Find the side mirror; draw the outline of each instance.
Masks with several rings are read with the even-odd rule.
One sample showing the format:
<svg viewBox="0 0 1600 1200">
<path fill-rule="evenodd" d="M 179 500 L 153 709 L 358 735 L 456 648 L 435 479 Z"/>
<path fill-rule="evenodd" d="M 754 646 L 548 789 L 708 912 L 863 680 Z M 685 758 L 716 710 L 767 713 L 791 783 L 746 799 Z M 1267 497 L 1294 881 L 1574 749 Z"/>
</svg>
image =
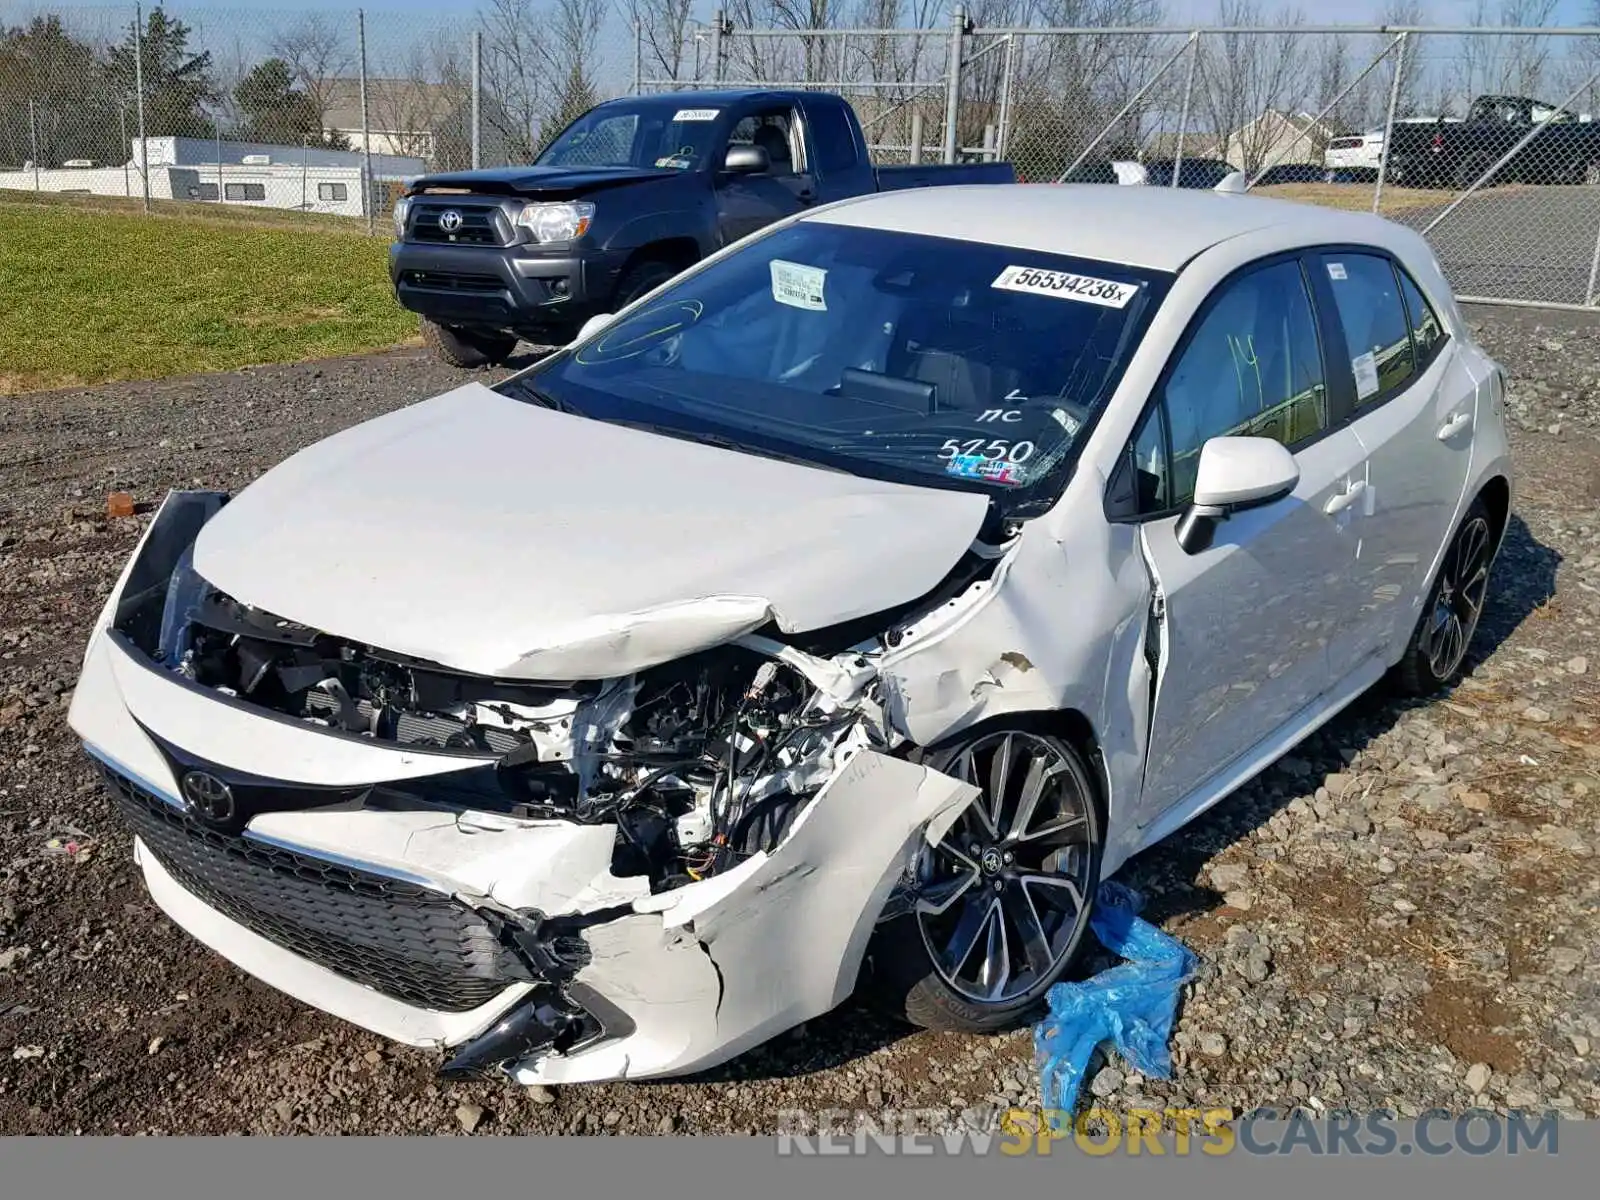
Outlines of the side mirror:
<svg viewBox="0 0 1600 1200">
<path fill-rule="evenodd" d="M 756 174 L 765 173 L 770 170 L 770 159 L 765 149 L 755 145 L 737 144 L 729 146 L 726 152 L 723 165 L 726 172 L 737 174 Z"/>
<path fill-rule="evenodd" d="M 1278 440 L 1262 437 L 1219 437 L 1208 440 L 1201 448 L 1193 499 L 1175 527 L 1180 547 L 1192 555 L 1209 547 L 1216 524 L 1238 511 L 1270 504 L 1291 494 L 1299 481 L 1299 468 L 1292 454 Z"/>
<path fill-rule="evenodd" d="M 581 342 L 586 340 L 606 327 L 615 319 L 612 313 L 601 313 L 590 317 L 579 330 L 576 341 Z"/>
</svg>

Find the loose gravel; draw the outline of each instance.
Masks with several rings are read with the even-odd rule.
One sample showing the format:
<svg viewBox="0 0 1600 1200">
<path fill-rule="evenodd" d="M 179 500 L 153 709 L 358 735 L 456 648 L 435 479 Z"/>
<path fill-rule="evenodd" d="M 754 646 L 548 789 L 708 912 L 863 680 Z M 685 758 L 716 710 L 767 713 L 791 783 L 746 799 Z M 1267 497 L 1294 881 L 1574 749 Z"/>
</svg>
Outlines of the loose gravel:
<svg viewBox="0 0 1600 1200">
<path fill-rule="evenodd" d="M 1194 825 L 1129 864 L 1122 877 L 1149 898 L 1148 914 L 1202 956 L 1175 1035 L 1175 1078 L 1164 1083 L 1111 1062 L 1092 1075 L 1090 1092 L 1113 1105 L 1342 1108 L 1521 1107 L 1600 1117 L 1600 691 L 1600 323 L 1579 315 L 1474 309 L 1482 339 L 1515 375 L 1511 410 L 1521 493 L 1467 679 L 1446 698 L 1405 704 L 1377 690 Z M 0 422 L 0 1132 L 641 1133 L 773 1131 L 791 1110 L 941 1110 L 1037 1102 L 1028 1031 L 984 1039 L 912 1032 L 848 1005 L 693 1081 L 545 1089 L 437 1080 L 438 1054 L 389 1044 L 261 986 L 175 929 L 146 898 L 121 827 L 64 721 L 87 629 L 148 517 L 107 518 L 107 494 L 126 490 L 146 515 L 169 487 L 239 487 L 290 452 L 349 424 L 461 383 L 464 377 L 404 350 L 386 355 L 12 398 Z"/>
</svg>

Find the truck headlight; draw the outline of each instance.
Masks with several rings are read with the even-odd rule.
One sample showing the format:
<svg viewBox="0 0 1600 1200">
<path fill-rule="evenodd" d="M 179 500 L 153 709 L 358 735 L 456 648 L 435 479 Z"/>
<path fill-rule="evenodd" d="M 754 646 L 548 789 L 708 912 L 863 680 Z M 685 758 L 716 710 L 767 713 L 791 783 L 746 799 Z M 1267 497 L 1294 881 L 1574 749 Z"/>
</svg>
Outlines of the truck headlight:
<svg viewBox="0 0 1600 1200">
<path fill-rule="evenodd" d="M 397 240 L 403 239 L 411 201 L 409 197 L 400 197 L 394 206 L 393 215 L 395 234 Z"/>
<path fill-rule="evenodd" d="M 594 212 L 594 204 L 587 202 L 559 202 L 555 203 L 531 203 L 524 206 L 515 223 L 530 230 L 535 240 L 542 243 L 573 241 L 583 236 L 589 228 Z"/>
</svg>

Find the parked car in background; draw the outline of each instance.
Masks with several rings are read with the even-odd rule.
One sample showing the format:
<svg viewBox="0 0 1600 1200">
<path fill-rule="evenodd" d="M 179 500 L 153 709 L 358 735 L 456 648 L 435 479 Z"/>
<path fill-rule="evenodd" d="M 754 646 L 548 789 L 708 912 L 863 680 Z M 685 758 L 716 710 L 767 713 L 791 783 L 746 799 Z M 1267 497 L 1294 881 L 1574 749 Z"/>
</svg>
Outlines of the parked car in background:
<svg viewBox="0 0 1600 1200">
<path fill-rule="evenodd" d="M 1293 183 L 1317 183 L 1326 181 L 1327 171 L 1325 167 L 1312 163 L 1281 163 L 1267 168 L 1256 181 L 1256 186 L 1269 186 Z"/>
<path fill-rule="evenodd" d="M 1099 881 L 1230 794 L 1387 675 L 1408 695 L 1438 691 L 1462 672 L 1512 505 L 1502 372 L 1477 343 L 1422 236 L 1378 217 L 1270 199 L 1159 188 L 999 187 L 874 194 L 791 216 L 709 258 L 617 314 L 596 313 L 578 342 L 491 388 L 475 381 L 307 447 L 236 494 L 174 491 L 155 515 L 94 624 L 68 716 L 109 785 L 154 903 L 197 938 L 265 982 L 396 1043 L 451 1049 L 447 1070 L 549 1085 L 705 1070 L 837 1006 L 855 990 L 922 1027 L 980 1033 L 1027 1023 L 1083 950 Z"/>
<path fill-rule="evenodd" d="M 1158 187 L 1171 187 L 1176 172 L 1178 188 L 1213 189 L 1237 169 L 1221 159 L 1184 156 L 1181 161 L 1170 159 L 1147 159 L 1143 164 L 1148 185 Z"/>
<path fill-rule="evenodd" d="M 1374 167 L 1345 167 L 1341 168 L 1330 168 L 1324 172 L 1324 182 L 1336 184 L 1367 184 L 1376 183 L 1378 176 L 1378 169 Z"/>
<path fill-rule="evenodd" d="M 1360 134 L 1343 136 L 1331 139 L 1324 150 L 1323 165 L 1331 169 L 1352 169 L 1374 172 L 1373 179 L 1382 159 L 1384 132 L 1381 127 Z M 1429 125 L 1458 122 L 1460 118 L 1448 117 L 1424 117 L 1413 116 L 1396 119 L 1396 126 Z"/>
<path fill-rule="evenodd" d="M 548 343 L 569 341 L 589 315 L 625 306 L 715 250 L 813 205 L 884 191 L 961 184 L 1015 182 L 1010 164 L 931 165 L 873 168 L 855 111 L 841 97 L 823 92 L 725 90 L 630 97 L 601 104 L 582 115 L 554 139 L 532 166 L 428 175 L 415 181 L 395 207 L 390 273 L 399 303 L 420 315 L 425 339 L 443 361 L 466 368 L 505 360 L 521 337 Z"/>
<path fill-rule="evenodd" d="M 1059 182 L 1070 183 L 1118 184 L 1121 180 L 1121 174 L 1118 169 L 1119 164 L 1104 160 L 1089 160 L 1066 172 Z"/>
<path fill-rule="evenodd" d="M 1409 186 L 1467 188 L 1482 177 L 1535 128 L 1539 132 L 1496 171 L 1489 183 L 1570 184 L 1600 185 L 1600 125 L 1579 115 L 1524 96 L 1483 95 L 1474 100 L 1464 121 L 1397 125 L 1389 158 L 1388 178 L 1395 183 Z"/>
</svg>

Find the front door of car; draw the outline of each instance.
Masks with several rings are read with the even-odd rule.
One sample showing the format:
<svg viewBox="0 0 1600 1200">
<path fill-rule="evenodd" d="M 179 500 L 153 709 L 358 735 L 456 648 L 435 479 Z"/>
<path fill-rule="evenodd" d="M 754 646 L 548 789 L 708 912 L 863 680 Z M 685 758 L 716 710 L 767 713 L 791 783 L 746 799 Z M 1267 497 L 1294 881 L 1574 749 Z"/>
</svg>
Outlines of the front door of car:
<svg viewBox="0 0 1600 1200">
<path fill-rule="evenodd" d="M 1418 603 L 1431 581 L 1433 565 L 1450 534 L 1470 476 L 1478 391 L 1488 378 L 1475 378 L 1468 357 L 1447 337 L 1440 321 L 1410 275 L 1379 253 L 1329 252 L 1321 256 L 1321 272 L 1337 316 L 1329 338 L 1344 338 L 1337 357 L 1349 361 L 1354 384 L 1354 430 L 1369 453 L 1371 481 L 1363 499 L 1367 516 L 1356 563 L 1364 625 L 1348 660 L 1334 665 L 1353 671 L 1365 656 L 1398 657 L 1418 618 Z"/>
<path fill-rule="evenodd" d="M 1129 451 L 1138 465 L 1142 544 L 1157 601 L 1149 624 L 1156 670 L 1140 824 L 1148 823 L 1283 730 L 1332 686 L 1329 648 L 1348 636 L 1354 595 L 1351 569 L 1361 524 L 1359 497 L 1366 478 L 1366 451 L 1351 430 L 1331 430 L 1328 375 L 1302 263 L 1293 256 L 1254 267 L 1224 283 L 1209 301 L 1179 349 Z M 1179 544 L 1176 527 L 1192 495 L 1200 451 L 1207 439 L 1224 435 L 1273 437 L 1293 450 L 1301 478 L 1290 496 L 1220 520 L 1208 547 L 1191 552 Z"/>
<path fill-rule="evenodd" d="M 783 106 L 748 113 L 739 119 L 729 135 L 728 146 L 755 145 L 768 152 L 769 170 L 759 173 L 717 173 L 715 185 L 719 230 L 724 244 L 732 243 L 808 206 L 815 201 L 815 185 L 806 159 L 805 142 L 799 120 L 791 107 Z"/>
</svg>

